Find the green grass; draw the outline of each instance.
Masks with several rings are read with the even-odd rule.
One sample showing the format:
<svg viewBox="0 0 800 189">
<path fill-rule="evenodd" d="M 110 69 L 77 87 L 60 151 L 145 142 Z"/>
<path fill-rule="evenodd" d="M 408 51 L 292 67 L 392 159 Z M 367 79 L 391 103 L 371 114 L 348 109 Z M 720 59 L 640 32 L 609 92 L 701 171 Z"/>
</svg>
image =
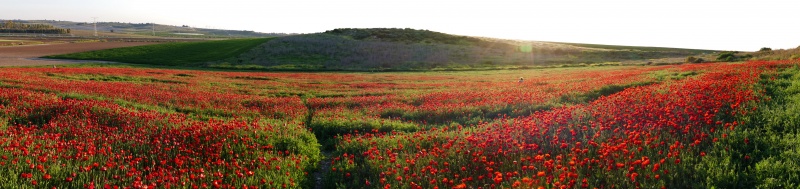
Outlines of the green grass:
<svg viewBox="0 0 800 189">
<path fill-rule="evenodd" d="M 696 71 L 689 71 L 683 72 L 668 70 L 663 70 L 659 71 L 651 72 L 649 75 L 657 81 L 675 80 L 679 80 L 683 79 L 687 77 L 695 76 L 701 74 Z"/>
<path fill-rule="evenodd" d="M 651 85 L 657 82 L 653 82 L 649 81 L 647 82 L 638 82 L 620 85 L 615 84 L 607 85 L 595 90 L 583 93 L 571 93 L 560 97 L 560 103 L 566 103 L 575 104 L 588 103 L 597 99 L 603 96 L 608 96 L 622 91 L 629 88 L 636 87 Z"/>
<path fill-rule="evenodd" d="M 213 41 L 193 42 L 182 42 L 119 48 L 70 54 L 47 56 L 44 58 L 112 61 L 119 62 L 144 64 L 176 66 L 195 66 L 200 65 L 206 62 L 216 61 L 237 56 L 273 38 L 258 38 L 254 39 L 240 39 Z"/>
<path fill-rule="evenodd" d="M 763 97 L 764 102 L 758 105 L 755 112 L 738 118 L 746 124 L 737 127 L 736 130 L 727 132 L 727 137 L 719 137 L 719 141 L 709 150 L 708 154 L 695 169 L 700 178 L 704 178 L 704 188 L 800 188 L 797 182 L 800 178 L 800 134 L 800 90 L 800 67 L 795 66 L 775 73 L 762 75 L 760 83 L 767 95 Z"/>
<path fill-rule="evenodd" d="M 47 76 L 59 79 L 73 80 L 84 81 L 93 81 L 116 82 L 121 82 L 144 83 L 158 83 L 181 84 L 186 84 L 186 82 L 173 80 L 167 80 L 145 77 L 135 77 L 119 75 L 90 74 L 63 75 L 52 73 L 46 73 Z M 181 74 L 176 75 L 181 77 Z"/>
</svg>

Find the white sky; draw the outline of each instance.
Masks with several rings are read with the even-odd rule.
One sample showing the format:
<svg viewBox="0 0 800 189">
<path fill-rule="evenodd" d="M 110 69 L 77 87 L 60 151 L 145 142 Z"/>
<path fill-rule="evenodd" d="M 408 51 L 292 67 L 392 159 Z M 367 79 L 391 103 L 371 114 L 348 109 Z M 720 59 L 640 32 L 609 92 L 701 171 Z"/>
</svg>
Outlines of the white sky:
<svg viewBox="0 0 800 189">
<path fill-rule="evenodd" d="M 91 22 L 91 17 L 99 17 L 98 21 L 168 24 L 255 31 L 262 32 L 315 33 L 337 28 L 361 28 L 384 27 L 424 29 L 452 34 L 530 40 L 644 46 L 652 46 L 726 50 L 755 51 L 762 47 L 781 48 L 794 48 L 800 46 L 800 25 L 797 21 L 800 17 L 800 1 L 786 0 L 739 1 L 713 0 L 483 0 L 479 1 L 457 0 L 202 0 L 0 0 L 0 19 L 41 19 Z"/>
</svg>

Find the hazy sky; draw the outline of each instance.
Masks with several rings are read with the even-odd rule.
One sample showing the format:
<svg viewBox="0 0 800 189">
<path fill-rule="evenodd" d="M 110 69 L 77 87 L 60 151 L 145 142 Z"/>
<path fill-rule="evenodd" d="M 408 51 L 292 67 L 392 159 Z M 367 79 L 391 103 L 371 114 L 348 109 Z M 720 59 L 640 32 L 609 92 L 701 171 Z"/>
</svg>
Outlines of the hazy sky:
<svg viewBox="0 0 800 189">
<path fill-rule="evenodd" d="M 531 40 L 626 45 L 676 47 L 707 49 L 755 51 L 762 47 L 781 48 L 794 48 L 800 45 L 799 2 L 792 0 L 733 1 L 725 0 L 484 0 L 480 1 L 458 0 L 243 0 L 194 0 L 188 1 L 166 0 L 0 0 L 0 19 L 41 19 L 91 22 L 91 17 L 99 17 L 98 21 L 149 23 L 244 30 L 263 32 L 312 33 L 338 28 L 362 28 L 383 27 L 425 29 L 453 34 Z"/>
</svg>

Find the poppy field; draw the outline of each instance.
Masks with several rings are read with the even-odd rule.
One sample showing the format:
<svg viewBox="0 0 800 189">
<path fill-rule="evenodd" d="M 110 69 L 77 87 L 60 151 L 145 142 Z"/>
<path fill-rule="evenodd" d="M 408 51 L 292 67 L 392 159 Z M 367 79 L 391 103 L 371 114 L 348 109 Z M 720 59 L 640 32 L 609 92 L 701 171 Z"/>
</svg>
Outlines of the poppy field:
<svg viewBox="0 0 800 189">
<path fill-rule="evenodd" d="M 796 188 L 800 174 L 797 133 L 800 75 L 797 60 L 645 66 L 618 66 L 451 72 L 351 73 L 241 72 L 166 69 L 115 65 L 74 65 L 63 67 L 4 68 L 0 70 L 0 173 L 0 188 L 712 188 Z"/>
</svg>

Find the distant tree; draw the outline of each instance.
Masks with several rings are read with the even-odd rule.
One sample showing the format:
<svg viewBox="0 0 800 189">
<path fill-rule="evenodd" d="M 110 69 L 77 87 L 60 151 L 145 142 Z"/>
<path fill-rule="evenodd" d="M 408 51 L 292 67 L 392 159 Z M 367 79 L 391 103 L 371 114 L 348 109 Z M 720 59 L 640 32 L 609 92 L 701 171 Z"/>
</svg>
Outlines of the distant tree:
<svg viewBox="0 0 800 189">
<path fill-rule="evenodd" d="M 13 29 L 15 26 L 14 27 L 14 22 L 9 20 L 4 24 L 3 28 Z"/>
<path fill-rule="evenodd" d="M 727 51 L 719 54 L 716 59 L 718 61 L 728 62 L 732 62 L 735 61 L 736 57 L 736 55 L 734 55 L 738 52 L 728 51 Z"/>
<path fill-rule="evenodd" d="M 768 47 L 763 47 L 758 51 L 761 52 L 767 52 L 772 51 L 772 49 Z"/>
</svg>

